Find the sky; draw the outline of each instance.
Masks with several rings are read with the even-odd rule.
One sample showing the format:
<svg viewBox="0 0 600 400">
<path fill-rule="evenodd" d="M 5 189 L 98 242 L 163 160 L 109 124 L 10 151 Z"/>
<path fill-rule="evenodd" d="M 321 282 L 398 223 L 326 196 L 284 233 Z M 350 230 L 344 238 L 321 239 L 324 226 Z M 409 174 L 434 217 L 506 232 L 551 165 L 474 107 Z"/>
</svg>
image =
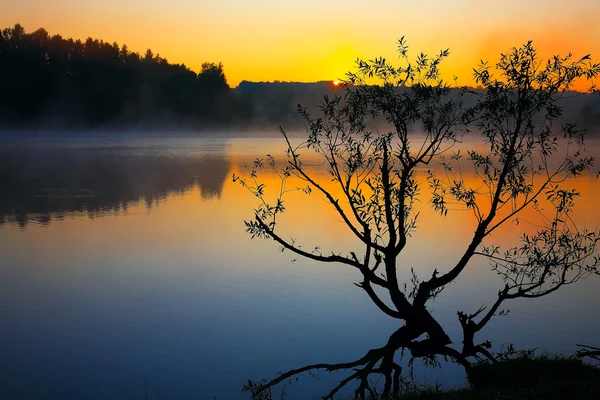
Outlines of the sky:
<svg viewBox="0 0 600 400">
<path fill-rule="evenodd" d="M 197 72 L 203 62 L 222 62 L 230 85 L 234 87 L 241 81 L 294 81 L 309 82 L 344 78 L 346 72 L 353 70 L 356 58 L 370 59 L 380 56 L 396 60 L 396 41 L 404 35 L 413 54 L 424 52 L 431 55 L 449 47 L 450 55 L 442 67 L 443 78 L 450 80 L 456 75 L 461 83 L 472 83 L 472 69 L 482 59 L 494 62 L 500 54 L 531 39 L 542 56 L 571 53 L 580 57 L 591 52 L 594 60 L 600 60 L 600 0 L 375 0 L 172 0 L 0 0 L 0 27 L 8 27 L 20 22 L 28 32 L 44 27 L 49 33 L 83 40 L 90 37 L 127 45 L 131 50 L 143 53 L 148 47 L 173 63 L 183 63 Z"/>
</svg>

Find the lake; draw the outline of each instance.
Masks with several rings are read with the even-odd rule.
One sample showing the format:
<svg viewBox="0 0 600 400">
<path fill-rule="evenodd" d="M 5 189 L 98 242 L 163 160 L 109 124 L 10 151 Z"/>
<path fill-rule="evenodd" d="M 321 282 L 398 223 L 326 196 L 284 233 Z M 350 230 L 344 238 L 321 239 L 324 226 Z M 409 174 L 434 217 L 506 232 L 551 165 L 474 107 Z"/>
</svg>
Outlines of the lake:
<svg viewBox="0 0 600 400">
<path fill-rule="evenodd" d="M 242 399 L 241 387 L 248 379 L 273 378 L 278 372 L 312 363 L 352 361 L 374 347 L 382 346 L 399 325 L 379 311 L 354 283 L 361 278 L 355 270 L 339 265 L 321 265 L 294 257 L 269 241 L 250 238 L 242 221 L 251 219 L 257 199 L 231 179 L 232 174 L 247 174 L 243 167 L 259 156 L 284 154 L 284 140 L 271 138 L 118 138 L 95 137 L 0 140 L 0 393 L 3 399 L 143 399 L 146 391 L 149 399 Z M 592 277 L 541 299 L 508 303 L 510 315 L 494 319 L 477 338 L 491 340 L 497 350 L 503 343 L 573 353 L 578 343 L 600 346 L 600 278 Z M 424 198 L 420 225 L 401 259 L 401 279 L 410 279 L 410 267 L 423 274 L 449 269 L 460 256 L 476 222 L 463 212 L 449 213 L 448 217 L 437 216 Z M 292 194 L 281 222 L 287 237 L 294 237 L 308 249 L 316 246 L 342 252 L 358 248 L 355 239 L 318 195 Z M 433 304 L 431 308 L 453 339 L 461 340 L 456 311 L 473 311 L 493 301 L 503 284 L 484 260 L 476 260 Z M 575 218 L 591 229 L 600 226 L 599 181 L 589 177 L 573 183 L 582 194 Z M 317 380 L 307 376 L 288 389 L 288 399 L 308 399 L 325 393 L 340 376 L 322 373 Z M 441 370 L 416 366 L 418 379 L 462 385 L 465 379 L 460 369 L 449 364 Z M 526 226 L 513 226 L 494 237 L 499 244 L 509 244 Z M 267 186 L 276 179 L 265 175 Z M 598 154 L 597 142 L 590 149 Z"/>
</svg>

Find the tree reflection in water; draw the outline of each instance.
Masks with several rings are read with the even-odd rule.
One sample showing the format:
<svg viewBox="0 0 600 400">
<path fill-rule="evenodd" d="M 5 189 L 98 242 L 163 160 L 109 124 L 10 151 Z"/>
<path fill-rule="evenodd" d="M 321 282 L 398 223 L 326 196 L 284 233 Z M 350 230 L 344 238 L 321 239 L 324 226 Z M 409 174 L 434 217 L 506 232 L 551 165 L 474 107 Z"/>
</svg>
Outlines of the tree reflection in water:
<svg viewBox="0 0 600 400">
<path fill-rule="evenodd" d="M 203 200 L 220 197 L 224 182 L 229 173 L 230 163 L 226 157 L 224 145 L 217 145 L 202 151 L 181 154 L 158 150 L 128 147 L 102 148 L 52 147 L 9 146 L 0 149 L 0 224 L 15 223 L 24 228 L 31 222 L 46 225 L 55 220 L 61 220 L 70 213 L 83 212 L 94 218 L 124 211 L 137 202 L 144 201 L 148 209 L 171 194 L 181 194 L 198 185 Z"/>
</svg>

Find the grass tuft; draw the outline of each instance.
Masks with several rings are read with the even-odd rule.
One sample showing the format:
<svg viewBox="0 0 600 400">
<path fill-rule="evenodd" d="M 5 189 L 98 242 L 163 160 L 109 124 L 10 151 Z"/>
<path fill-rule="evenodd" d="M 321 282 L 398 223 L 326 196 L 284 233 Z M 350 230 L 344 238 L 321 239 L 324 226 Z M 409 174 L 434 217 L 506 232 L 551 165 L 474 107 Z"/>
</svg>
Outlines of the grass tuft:
<svg viewBox="0 0 600 400">
<path fill-rule="evenodd" d="M 526 356 L 502 361 L 496 364 L 482 364 L 474 367 L 468 377 L 470 388 L 450 390 L 441 390 L 436 387 L 420 387 L 401 396 L 397 400 L 468 400 L 568 400 L 574 399 L 583 400 L 600 400 L 600 368 L 587 364 L 576 358 L 551 355 L 541 355 L 536 357 Z"/>
</svg>

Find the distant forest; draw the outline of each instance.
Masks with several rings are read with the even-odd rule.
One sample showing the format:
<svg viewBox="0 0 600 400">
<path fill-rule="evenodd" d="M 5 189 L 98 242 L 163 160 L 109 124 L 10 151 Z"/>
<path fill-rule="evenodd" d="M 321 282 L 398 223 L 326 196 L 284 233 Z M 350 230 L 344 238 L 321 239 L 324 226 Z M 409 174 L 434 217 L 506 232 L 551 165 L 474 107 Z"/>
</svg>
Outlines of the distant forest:
<svg viewBox="0 0 600 400">
<path fill-rule="evenodd" d="M 303 125 L 297 110 L 298 103 L 316 109 L 325 94 L 333 95 L 340 90 L 327 81 L 312 83 L 256 83 L 243 81 L 235 90 L 229 86 L 222 63 L 205 62 L 197 73 L 183 64 L 172 64 L 149 49 L 143 55 L 129 50 L 127 46 L 90 38 L 84 41 L 64 38 L 59 35 L 52 35 L 42 28 L 28 34 L 20 24 L 0 30 L 0 128 L 65 128 L 74 129 L 104 127 L 109 128 L 135 127 L 144 128 L 184 128 L 197 130 L 220 129 L 265 129 L 282 125 L 293 128 Z M 580 97 L 570 109 L 565 110 L 569 117 L 574 117 L 589 128 L 600 127 L 600 96 L 585 95 Z"/>
</svg>

